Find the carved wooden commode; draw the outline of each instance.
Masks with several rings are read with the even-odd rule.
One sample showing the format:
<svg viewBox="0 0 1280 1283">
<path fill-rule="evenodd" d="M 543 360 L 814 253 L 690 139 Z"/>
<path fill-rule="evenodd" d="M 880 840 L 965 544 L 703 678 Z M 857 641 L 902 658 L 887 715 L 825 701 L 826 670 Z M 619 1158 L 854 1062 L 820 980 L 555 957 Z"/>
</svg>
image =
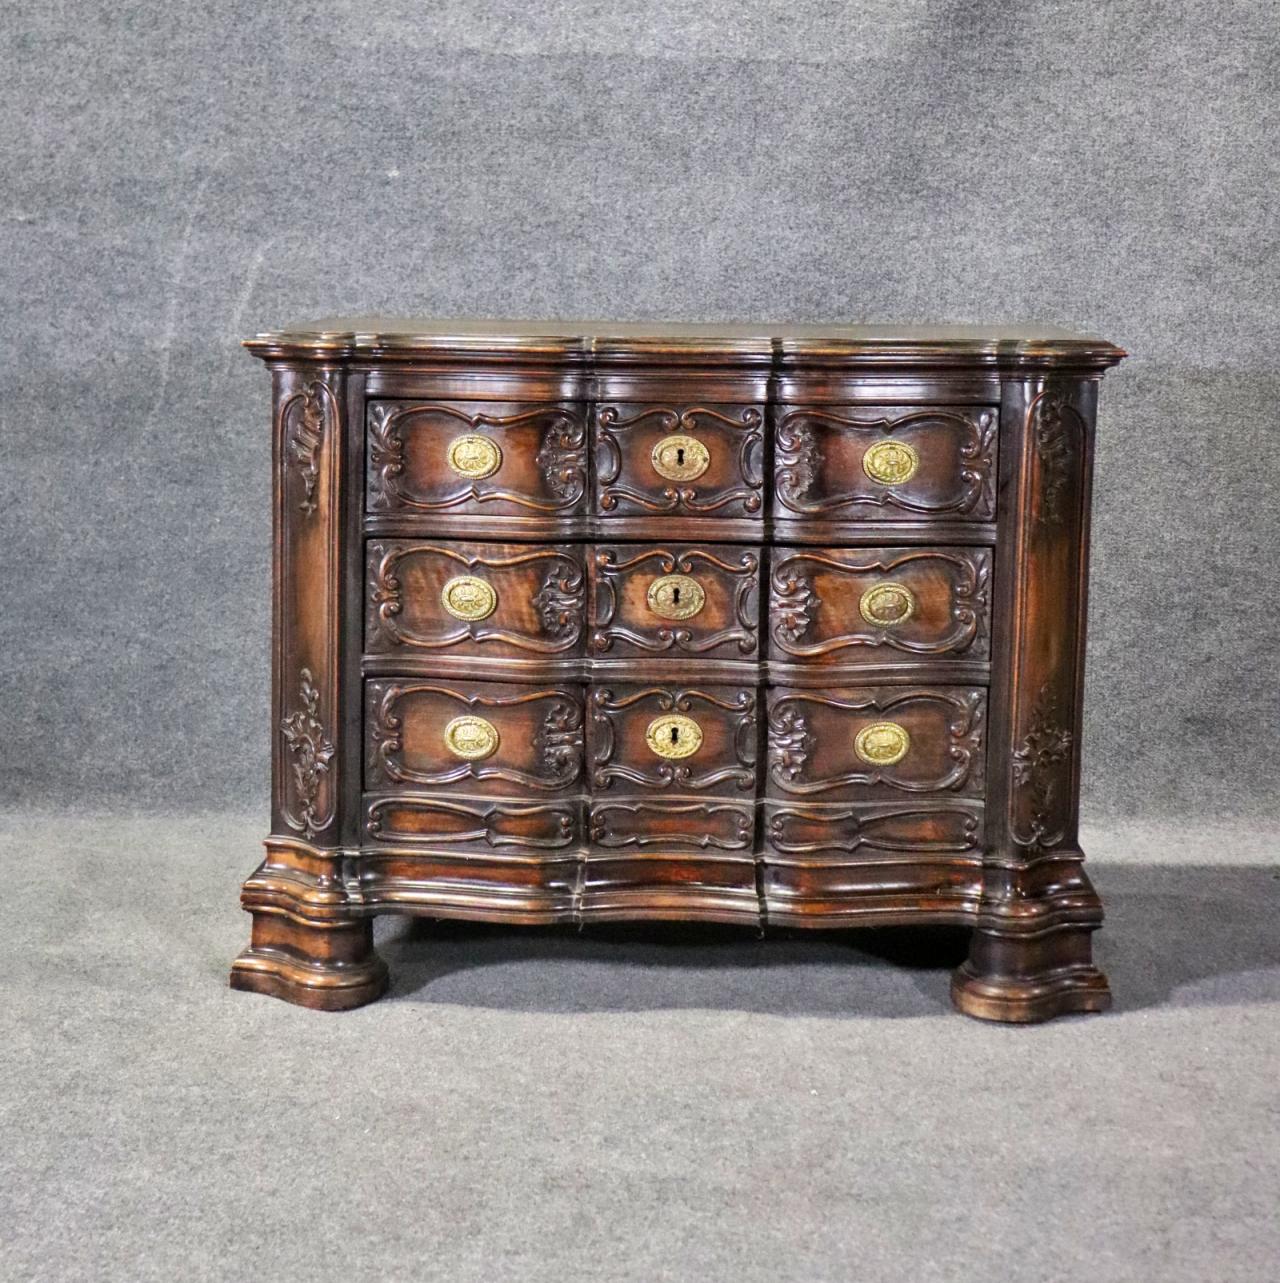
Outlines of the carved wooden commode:
<svg viewBox="0 0 1280 1283">
<path fill-rule="evenodd" d="M 971 955 L 953 979 L 954 1002 L 972 1016 L 1023 1021 L 1106 1007 L 1110 993 L 1090 954 L 1102 908 L 1082 868 L 1076 830 L 1090 476 L 1098 379 L 1124 353 L 1104 341 L 1048 330 L 800 328 L 401 322 L 362 318 L 261 335 L 246 344 L 273 371 L 275 511 L 273 821 L 265 862 L 243 887 L 253 943 L 233 964 L 232 984 L 319 1008 L 350 1008 L 380 995 L 388 975 L 372 946 L 372 916 L 389 911 L 529 924 L 657 918 L 823 927 L 945 922 L 973 928 Z"/>
</svg>

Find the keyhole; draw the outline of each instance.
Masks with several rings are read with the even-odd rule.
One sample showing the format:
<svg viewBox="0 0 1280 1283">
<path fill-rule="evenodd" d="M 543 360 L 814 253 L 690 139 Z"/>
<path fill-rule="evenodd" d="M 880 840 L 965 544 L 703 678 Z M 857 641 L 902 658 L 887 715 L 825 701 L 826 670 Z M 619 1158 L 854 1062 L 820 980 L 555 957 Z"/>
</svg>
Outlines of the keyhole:
<svg viewBox="0 0 1280 1283">
<path fill-rule="evenodd" d="M 670 738 L 673 745 L 678 744 L 679 738 L 679 727 L 672 727 L 670 731 Z"/>
<path fill-rule="evenodd" d="M 679 466 L 683 466 L 685 462 L 685 449 L 682 447 L 677 447 L 677 462 Z"/>
<path fill-rule="evenodd" d="M 673 589 L 673 603 L 678 605 L 680 601 L 680 596 L 681 590 L 678 586 Z"/>
</svg>

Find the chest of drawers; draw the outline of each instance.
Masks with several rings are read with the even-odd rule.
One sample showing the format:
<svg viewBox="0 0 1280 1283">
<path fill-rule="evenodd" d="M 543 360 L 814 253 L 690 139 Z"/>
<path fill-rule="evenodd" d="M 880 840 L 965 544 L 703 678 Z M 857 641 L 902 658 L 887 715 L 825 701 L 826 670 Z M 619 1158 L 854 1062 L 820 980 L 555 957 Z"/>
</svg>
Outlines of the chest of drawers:
<svg viewBox="0 0 1280 1283">
<path fill-rule="evenodd" d="M 253 921 L 251 946 L 234 962 L 231 984 L 322 1009 L 350 1008 L 378 997 L 388 976 L 372 945 L 372 917 L 389 912 L 531 924 L 658 918 L 809 927 L 942 923 L 972 927 L 970 957 L 953 978 L 954 1003 L 972 1016 L 1022 1022 L 1106 1007 L 1110 994 L 1090 950 L 1103 911 L 1083 868 L 1076 832 L 1090 484 L 1099 376 L 1125 354 L 1106 342 L 1051 330 L 792 328 L 400 322 L 366 317 L 259 335 L 246 345 L 271 368 L 274 396 L 273 832 L 241 898 Z"/>
</svg>

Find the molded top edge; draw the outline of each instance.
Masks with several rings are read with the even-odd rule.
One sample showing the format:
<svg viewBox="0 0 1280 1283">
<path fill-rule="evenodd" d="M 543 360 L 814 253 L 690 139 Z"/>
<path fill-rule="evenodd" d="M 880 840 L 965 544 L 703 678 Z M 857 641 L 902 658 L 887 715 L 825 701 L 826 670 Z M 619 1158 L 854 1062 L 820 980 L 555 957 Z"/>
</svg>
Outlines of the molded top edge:
<svg viewBox="0 0 1280 1283">
<path fill-rule="evenodd" d="M 730 358 L 764 363 L 776 357 L 783 365 L 805 360 L 866 362 L 940 359 L 948 363 L 966 359 L 986 363 L 1002 359 L 1083 362 L 1105 368 L 1120 361 L 1127 353 L 1108 341 L 1050 326 L 978 326 L 800 325 L 524 320 L 443 320 L 360 316 L 324 319 L 257 334 L 243 344 L 258 357 L 300 356 L 404 359 L 416 355 L 434 358 L 450 355 L 566 360 L 615 359 L 628 363 L 668 359 L 690 362 L 702 357 L 717 363 Z"/>
</svg>

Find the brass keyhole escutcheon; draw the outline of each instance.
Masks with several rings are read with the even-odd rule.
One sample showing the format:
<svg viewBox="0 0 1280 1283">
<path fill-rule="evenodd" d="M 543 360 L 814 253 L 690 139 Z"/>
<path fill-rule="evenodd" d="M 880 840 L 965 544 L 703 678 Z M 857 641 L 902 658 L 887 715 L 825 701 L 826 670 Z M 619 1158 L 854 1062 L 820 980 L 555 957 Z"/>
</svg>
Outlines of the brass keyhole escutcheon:
<svg viewBox="0 0 1280 1283">
<path fill-rule="evenodd" d="M 443 738 L 445 746 L 451 754 L 464 760 L 472 761 L 485 759 L 495 752 L 499 744 L 499 734 L 496 728 L 485 718 L 469 714 L 452 719 L 445 728 Z"/>
<path fill-rule="evenodd" d="M 894 627 L 908 621 L 915 614 L 916 602 L 913 594 L 906 586 L 892 582 L 884 582 L 873 585 L 862 594 L 859 604 L 860 613 L 865 621 L 878 627 Z"/>
<path fill-rule="evenodd" d="M 901 761 L 910 749 L 910 737 L 905 728 L 895 722 L 882 721 L 867 724 L 856 735 L 854 745 L 855 754 L 865 763 L 878 767 L 891 766 Z"/>
<path fill-rule="evenodd" d="M 701 727 L 692 718 L 679 714 L 666 714 L 651 721 L 645 732 L 646 743 L 653 753 L 667 759 L 681 759 L 696 753 L 703 743 L 703 733 Z"/>
<path fill-rule="evenodd" d="M 450 579 L 444 586 L 441 593 L 441 601 L 446 611 L 456 619 L 469 622 L 483 620 L 493 613 L 497 604 L 497 592 L 487 581 L 473 576 L 459 576 Z"/>
<path fill-rule="evenodd" d="M 654 579 L 649 586 L 646 596 L 650 611 L 662 618 L 677 621 L 691 618 L 699 613 L 705 605 L 705 593 L 700 583 L 689 575 L 673 574 Z"/>
<path fill-rule="evenodd" d="M 651 465 L 662 476 L 670 480 L 683 481 L 694 480 L 705 473 L 710 463 L 710 454 L 705 445 L 695 437 L 683 434 L 676 434 L 665 437 L 654 446 L 651 453 Z"/>
<path fill-rule="evenodd" d="M 481 479 L 496 473 L 502 464 L 502 452 L 497 443 L 490 438 L 480 434 L 463 434 L 449 443 L 446 456 L 448 465 L 456 474 L 472 479 Z"/>
<path fill-rule="evenodd" d="M 910 480 L 918 470 L 920 462 L 919 454 L 914 447 L 903 441 L 888 440 L 875 443 L 867 449 L 863 456 L 862 465 L 865 473 L 871 480 L 884 485 L 898 485 Z"/>
</svg>

